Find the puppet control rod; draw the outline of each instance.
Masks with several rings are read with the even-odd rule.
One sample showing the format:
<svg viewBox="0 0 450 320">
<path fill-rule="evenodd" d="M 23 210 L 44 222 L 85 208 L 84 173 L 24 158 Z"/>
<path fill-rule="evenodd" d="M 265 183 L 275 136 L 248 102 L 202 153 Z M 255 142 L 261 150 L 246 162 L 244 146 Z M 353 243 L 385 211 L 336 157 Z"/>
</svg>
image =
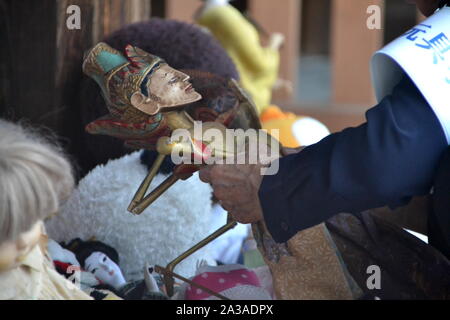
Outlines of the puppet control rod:
<svg viewBox="0 0 450 320">
<path fill-rule="evenodd" d="M 237 222 L 235 221 L 229 221 L 228 223 L 192 247 L 179 256 L 167 265 L 166 270 L 173 272 L 174 268 L 182 261 L 192 254 L 200 249 L 212 241 L 236 226 Z M 168 296 L 173 296 L 174 281 L 173 277 L 167 272 L 164 276 L 164 282 Z"/>
<path fill-rule="evenodd" d="M 166 155 L 158 152 L 158 155 L 148 174 L 141 184 L 127 209 L 134 214 L 140 214 L 158 198 L 163 193 L 171 186 L 181 178 L 178 175 L 173 173 L 162 183 L 145 197 L 145 194 L 158 171 Z M 228 216 L 228 223 L 183 253 L 168 264 L 166 268 L 167 272 L 164 275 L 164 282 L 168 296 L 172 296 L 174 292 L 174 283 L 173 272 L 176 266 L 182 261 L 212 241 L 236 226 L 238 224 Z"/>
<path fill-rule="evenodd" d="M 186 174 L 182 174 L 174 172 L 163 182 L 146 196 L 145 195 L 152 181 L 156 175 L 165 158 L 171 151 L 177 143 L 170 145 L 170 148 L 166 143 L 164 148 L 157 147 L 158 155 L 148 174 L 141 184 L 134 196 L 127 210 L 135 214 L 140 214 L 179 179 L 189 177 L 190 173 Z M 227 224 L 222 227 L 183 253 L 167 265 L 166 269 L 171 272 L 172 272 L 178 264 L 189 256 L 231 229 L 238 225 L 229 214 Z M 164 281 L 168 295 L 173 296 L 174 278 L 170 273 L 166 273 L 164 276 Z M 275 143 L 279 144 L 280 143 L 268 135 L 271 139 L 270 144 Z"/>
<path fill-rule="evenodd" d="M 166 156 L 167 155 L 159 153 L 155 161 L 146 177 L 142 182 L 134 196 L 128 207 L 128 211 L 134 214 L 139 215 L 159 197 L 163 193 L 179 179 L 176 175 L 172 174 L 154 190 L 150 194 L 146 196 L 145 195 L 152 181 L 156 175 Z"/>
</svg>

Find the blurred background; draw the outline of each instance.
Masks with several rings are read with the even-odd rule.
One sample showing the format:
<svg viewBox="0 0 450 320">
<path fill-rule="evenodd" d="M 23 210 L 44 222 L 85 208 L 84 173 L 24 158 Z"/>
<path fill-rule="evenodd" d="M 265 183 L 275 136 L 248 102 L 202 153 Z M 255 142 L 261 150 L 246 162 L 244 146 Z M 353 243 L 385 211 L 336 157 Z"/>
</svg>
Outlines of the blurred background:
<svg viewBox="0 0 450 320">
<path fill-rule="evenodd" d="M 370 78 L 369 62 L 373 52 L 403 33 L 423 19 L 412 5 L 403 0 L 237 0 L 230 3 L 248 16 L 267 33 L 280 32 L 287 38 L 281 50 L 280 78 L 292 82 L 292 91 L 280 90 L 274 92 L 274 102 L 284 110 L 314 117 L 320 120 L 333 132 L 363 123 L 365 111 L 375 104 Z M 199 0 L 0 0 L 0 36 L 2 47 L 0 51 L 0 117 L 16 120 L 23 119 L 50 128 L 62 137 L 64 146 L 74 155 L 84 153 L 77 148 L 77 138 L 83 125 L 79 118 L 77 101 L 83 52 L 108 34 L 130 23 L 160 17 L 192 22 L 194 14 L 203 3 Z M 71 5 L 78 5 L 81 9 L 81 30 L 70 30 L 66 29 L 67 9 Z M 381 29 L 369 29 L 366 23 L 369 16 L 367 9 L 371 4 L 381 7 Z"/>
</svg>

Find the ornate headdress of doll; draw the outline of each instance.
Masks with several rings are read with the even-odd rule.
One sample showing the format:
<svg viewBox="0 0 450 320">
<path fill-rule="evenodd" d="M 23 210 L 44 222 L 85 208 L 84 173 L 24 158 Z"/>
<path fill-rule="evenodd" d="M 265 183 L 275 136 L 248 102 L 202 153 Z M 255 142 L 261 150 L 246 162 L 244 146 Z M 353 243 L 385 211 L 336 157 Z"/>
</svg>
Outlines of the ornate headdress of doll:
<svg viewBox="0 0 450 320">
<path fill-rule="evenodd" d="M 111 115 L 129 122 L 139 122 L 151 115 L 155 115 L 162 109 L 175 107 L 199 100 L 201 96 L 192 89 L 186 75 L 168 66 L 164 60 L 148 53 L 136 47 L 129 45 L 125 48 L 125 56 L 105 43 L 100 42 L 86 54 L 83 65 L 83 72 L 97 82 L 101 89 Z M 159 69 L 160 77 L 154 82 L 155 86 L 174 85 L 179 90 L 164 91 L 160 96 L 151 91 L 151 81 Z M 167 82 L 163 81 L 166 76 Z"/>
</svg>

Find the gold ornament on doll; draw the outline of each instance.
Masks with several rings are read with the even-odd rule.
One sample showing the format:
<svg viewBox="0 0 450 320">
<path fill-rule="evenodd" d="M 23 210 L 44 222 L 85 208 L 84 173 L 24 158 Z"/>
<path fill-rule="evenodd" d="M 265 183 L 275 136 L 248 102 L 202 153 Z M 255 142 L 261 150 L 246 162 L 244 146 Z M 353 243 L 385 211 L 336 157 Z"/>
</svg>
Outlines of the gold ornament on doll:
<svg viewBox="0 0 450 320">
<path fill-rule="evenodd" d="M 111 114 L 125 121 L 138 122 L 161 111 L 190 103 L 201 99 L 201 95 L 194 90 L 189 82 L 189 76 L 170 67 L 165 61 L 138 48 L 128 45 L 125 50 L 126 57 L 116 50 L 104 43 L 98 43 L 86 56 L 83 65 L 83 71 L 97 82 L 101 88 L 109 110 Z"/>
</svg>

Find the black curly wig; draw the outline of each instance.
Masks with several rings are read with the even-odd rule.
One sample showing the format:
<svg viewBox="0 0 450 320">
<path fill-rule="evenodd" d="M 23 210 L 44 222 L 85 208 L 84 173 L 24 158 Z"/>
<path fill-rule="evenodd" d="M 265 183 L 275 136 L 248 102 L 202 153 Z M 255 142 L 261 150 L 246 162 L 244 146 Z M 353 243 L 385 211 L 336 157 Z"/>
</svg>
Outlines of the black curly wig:
<svg viewBox="0 0 450 320">
<path fill-rule="evenodd" d="M 239 75 L 233 62 L 221 45 L 209 32 L 198 26 L 178 21 L 156 18 L 147 21 L 129 25 L 111 34 L 102 41 L 122 52 L 127 44 L 136 46 L 150 53 L 161 57 L 171 66 L 176 69 L 190 69 L 204 71 L 226 78 L 233 78 L 239 81 Z M 85 133 L 83 141 L 85 153 L 80 160 L 81 174 L 83 176 L 97 165 L 106 163 L 110 159 L 119 158 L 133 150 L 125 148 L 122 141 L 108 136 L 93 136 Z M 81 87 L 80 107 L 81 117 L 83 127 L 90 122 L 108 113 L 105 103 L 98 86 L 91 78 L 84 77 Z M 142 159 L 145 164 L 150 165 L 155 157 L 154 152 L 145 152 Z M 166 173 L 172 170 L 173 165 L 168 159 L 161 170 Z"/>
</svg>

